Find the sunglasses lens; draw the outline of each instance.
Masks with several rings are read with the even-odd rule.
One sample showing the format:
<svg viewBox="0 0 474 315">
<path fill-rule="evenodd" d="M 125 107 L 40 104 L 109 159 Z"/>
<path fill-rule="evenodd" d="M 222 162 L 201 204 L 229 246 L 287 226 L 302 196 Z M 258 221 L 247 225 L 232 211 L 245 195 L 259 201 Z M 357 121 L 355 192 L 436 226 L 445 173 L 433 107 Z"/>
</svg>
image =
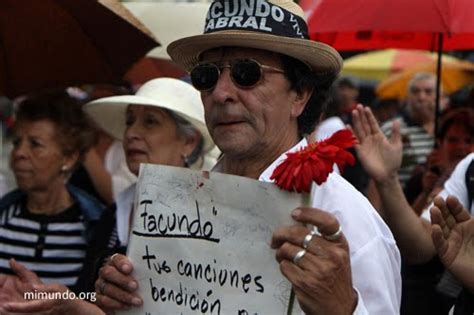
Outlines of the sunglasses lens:
<svg viewBox="0 0 474 315">
<path fill-rule="evenodd" d="M 252 60 L 238 60 L 232 64 L 232 71 L 231 75 L 235 83 L 243 87 L 250 87 L 256 84 L 260 80 L 261 76 L 261 72 L 260 65 L 256 62 Z"/>
<path fill-rule="evenodd" d="M 201 91 L 208 90 L 214 87 L 218 81 L 219 75 L 219 70 L 217 66 L 209 63 L 210 64 L 199 64 L 193 68 L 190 74 L 192 84 L 197 90 Z"/>
</svg>

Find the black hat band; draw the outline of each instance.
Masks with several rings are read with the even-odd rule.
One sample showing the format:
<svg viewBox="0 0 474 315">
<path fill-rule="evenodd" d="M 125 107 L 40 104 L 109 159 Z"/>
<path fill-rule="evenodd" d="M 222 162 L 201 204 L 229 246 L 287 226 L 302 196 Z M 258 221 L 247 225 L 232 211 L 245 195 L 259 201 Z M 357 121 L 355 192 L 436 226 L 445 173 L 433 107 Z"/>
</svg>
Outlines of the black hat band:
<svg viewBox="0 0 474 315">
<path fill-rule="evenodd" d="M 212 2 L 207 15 L 205 25 L 204 34 L 209 33 L 226 30 L 240 30 L 262 32 L 274 35 L 296 38 L 309 39 L 307 25 L 304 19 L 284 9 L 265 0 L 217 0 Z"/>
</svg>

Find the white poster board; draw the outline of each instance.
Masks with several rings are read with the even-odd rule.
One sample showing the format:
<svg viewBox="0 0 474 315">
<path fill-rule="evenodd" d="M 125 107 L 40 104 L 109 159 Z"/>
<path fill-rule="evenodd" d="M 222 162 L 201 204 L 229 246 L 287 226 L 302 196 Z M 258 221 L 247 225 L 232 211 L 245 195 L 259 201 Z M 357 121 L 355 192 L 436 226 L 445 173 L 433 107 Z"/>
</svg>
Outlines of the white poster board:
<svg viewBox="0 0 474 315">
<path fill-rule="evenodd" d="M 275 251 L 270 248 L 272 233 L 277 226 L 294 224 L 289 212 L 302 203 L 300 195 L 282 191 L 274 184 L 261 182 L 242 177 L 188 170 L 188 169 L 154 165 L 142 165 L 135 198 L 135 210 L 128 250 L 128 254 L 134 265 L 134 275 L 139 281 L 139 292 L 145 302 L 142 308 L 132 308 L 127 314 L 241 314 L 286 314 L 291 286 L 281 273 L 275 257 Z"/>
</svg>

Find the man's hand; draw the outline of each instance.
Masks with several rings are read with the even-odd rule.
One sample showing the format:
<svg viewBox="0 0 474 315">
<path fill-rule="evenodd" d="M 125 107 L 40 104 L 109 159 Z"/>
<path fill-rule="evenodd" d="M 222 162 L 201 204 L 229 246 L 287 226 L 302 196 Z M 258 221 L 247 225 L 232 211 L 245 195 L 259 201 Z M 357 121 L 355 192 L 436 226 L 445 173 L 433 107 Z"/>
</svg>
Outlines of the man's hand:
<svg viewBox="0 0 474 315">
<path fill-rule="evenodd" d="M 333 215 L 321 210 L 313 208 L 297 208 L 292 214 L 294 219 L 306 225 L 318 228 L 313 229 L 300 225 L 296 225 L 279 228 L 274 232 L 271 246 L 276 250 L 276 258 L 280 265 L 281 272 L 292 284 L 296 296 L 303 311 L 308 314 L 333 314 L 337 315 L 352 314 L 357 304 L 357 295 L 352 285 L 352 280 L 349 247 L 337 220 Z"/>
</svg>

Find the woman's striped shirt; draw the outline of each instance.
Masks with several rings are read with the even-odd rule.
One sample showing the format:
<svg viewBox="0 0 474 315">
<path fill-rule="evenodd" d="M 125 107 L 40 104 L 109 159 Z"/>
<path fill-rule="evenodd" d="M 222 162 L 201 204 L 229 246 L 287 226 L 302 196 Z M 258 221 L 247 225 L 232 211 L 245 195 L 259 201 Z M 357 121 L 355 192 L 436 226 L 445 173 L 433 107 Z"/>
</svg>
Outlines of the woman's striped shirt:
<svg viewBox="0 0 474 315">
<path fill-rule="evenodd" d="M 34 272 L 46 283 L 60 283 L 70 287 L 74 285 L 82 269 L 86 252 L 87 245 L 84 236 L 85 227 L 81 211 L 77 203 L 59 214 L 50 216 L 30 213 L 26 208 L 25 201 L 12 205 L 7 209 L 3 209 L 0 215 L 0 273 L 9 274 L 13 273 L 9 267 L 9 259 L 14 258 Z"/>
</svg>

